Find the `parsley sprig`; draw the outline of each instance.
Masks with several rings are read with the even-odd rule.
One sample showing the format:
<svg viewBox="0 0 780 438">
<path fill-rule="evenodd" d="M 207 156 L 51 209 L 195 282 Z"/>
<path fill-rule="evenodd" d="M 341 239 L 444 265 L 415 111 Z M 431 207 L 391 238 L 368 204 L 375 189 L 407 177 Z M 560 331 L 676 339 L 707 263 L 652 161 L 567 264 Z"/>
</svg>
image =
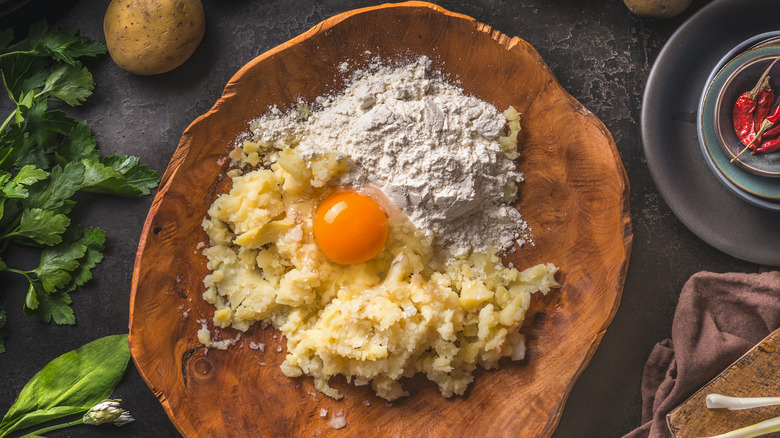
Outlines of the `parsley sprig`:
<svg viewBox="0 0 780 438">
<path fill-rule="evenodd" d="M 0 270 L 23 276 L 29 283 L 23 307 L 26 316 L 35 316 L 45 323 L 74 324 L 75 319 L 69 294 L 92 278 L 91 269 L 103 259 L 105 232 L 98 228 L 82 228 L 72 223 L 68 216 L 75 204 L 71 198 L 79 191 L 130 197 L 145 195 L 159 183 L 160 177 L 156 172 L 139 163 L 139 158 L 131 156 L 101 156 L 89 125 L 69 117 L 60 107 L 79 106 L 94 90 L 93 76 L 78 59 L 104 54 L 107 48 L 103 43 L 78 35 L 76 30 L 59 28 L 40 22 L 31 26 L 28 37 L 13 44 L 13 30 L 0 31 L 0 78 L 14 109 L 0 125 Z M 39 266 L 33 269 L 12 268 L 14 259 L 8 248 L 9 243 L 42 248 Z M 4 343 L 7 314 L 0 305 L 0 353 L 5 351 Z"/>
</svg>

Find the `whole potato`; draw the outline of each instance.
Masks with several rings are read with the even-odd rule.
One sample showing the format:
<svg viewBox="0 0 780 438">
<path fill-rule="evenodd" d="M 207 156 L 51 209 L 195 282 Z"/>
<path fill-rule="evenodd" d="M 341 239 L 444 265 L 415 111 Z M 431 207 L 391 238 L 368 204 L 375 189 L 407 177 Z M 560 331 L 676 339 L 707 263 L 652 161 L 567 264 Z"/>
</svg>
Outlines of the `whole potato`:
<svg viewBox="0 0 780 438">
<path fill-rule="evenodd" d="M 629 8 L 630 11 L 639 16 L 657 18 L 670 18 L 680 14 L 689 6 L 692 0 L 624 0 L 625 5 Z"/>
<path fill-rule="evenodd" d="M 112 0 L 107 9 L 103 26 L 107 45 L 111 58 L 122 68 L 137 75 L 152 75 L 170 71 L 185 62 L 193 53 L 201 41 L 205 30 L 205 19 L 201 0 Z"/>
</svg>

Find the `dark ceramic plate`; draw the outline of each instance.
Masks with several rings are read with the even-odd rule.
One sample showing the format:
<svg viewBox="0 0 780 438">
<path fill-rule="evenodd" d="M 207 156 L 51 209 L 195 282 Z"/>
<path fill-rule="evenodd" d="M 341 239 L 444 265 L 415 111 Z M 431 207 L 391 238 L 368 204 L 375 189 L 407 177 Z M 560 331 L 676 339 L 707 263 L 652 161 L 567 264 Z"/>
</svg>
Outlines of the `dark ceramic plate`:
<svg viewBox="0 0 780 438">
<path fill-rule="evenodd" d="M 710 245 L 737 258 L 760 264 L 780 266 L 780 233 L 777 225 L 780 221 L 780 212 L 756 206 L 728 189 L 709 168 L 700 151 L 697 134 L 696 117 L 700 96 L 711 72 L 732 49 L 758 34 L 780 30 L 776 16 L 780 16 L 780 2 L 773 0 L 716 0 L 703 8 L 682 25 L 669 40 L 657 58 L 650 74 L 643 99 L 642 122 L 643 146 L 649 169 L 662 197 L 685 226 Z M 776 204 L 769 201 L 752 197 L 769 205 Z"/>
</svg>

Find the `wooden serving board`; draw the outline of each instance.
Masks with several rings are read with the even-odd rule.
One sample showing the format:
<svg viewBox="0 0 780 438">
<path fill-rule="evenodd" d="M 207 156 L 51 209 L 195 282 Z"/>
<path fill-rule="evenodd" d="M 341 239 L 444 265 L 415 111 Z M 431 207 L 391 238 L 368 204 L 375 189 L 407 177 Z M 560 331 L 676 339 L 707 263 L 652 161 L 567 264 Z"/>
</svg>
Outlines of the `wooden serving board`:
<svg viewBox="0 0 780 438">
<path fill-rule="evenodd" d="M 135 265 L 130 310 L 129 346 L 138 369 L 180 432 L 187 437 L 436 436 L 551 436 L 572 386 L 592 356 L 618 307 L 632 244 L 628 180 L 611 135 L 601 122 L 562 88 L 535 49 L 522 39 L 505 35 L 469 17 L 450 12 L 429 3 L 411 2 L 360 9 L 335 16 L 250 62 L 231 79 L 219 101 L 185 131 L 163 179 L 144 226 Z M 403 381 L 411 395 L 388 405 L 365 386 L 348 385 L 342 376 L 330 383 L 346 396 L 338 402 L 315 391 L 311 377 L 286 378 L 279 369 L 286 343 L 278 330 L 255 323 L 245 334 L 231 329 L 219 330 L 219 339 L 241 339 L 228 350 L 205 349 L 195 335 L 204 323 L 211 328 L 214 308 L 203 300 L 203 278 L 209 271 L 199 245 L 208 239 L 200 225 L 211 202 L 228 187 L 229 152 L 237 136 L 248 129 L 248 123 L 274 105 L 287 110 L 300 99 L 307 101 L 342 89 L 346 75 L 337 66 L 347 60 L 351 68 L 361 68 L 377 56 L 389 62 L 406 60 L 426 54 L 437 71 L 470 94 L 503 109 L 511 105 L 522 113 L 521 156 L 517 163 L 525 178 L 517 205 L 533 231 L 535 245 L 526 245 L 504 259 L 520 268 L 548 261 L 558 266 L 561 289 L 533 298 L 523 330 L 529 347 L 524 362 L 503 361 L 499 370 L 478 373 L 464 397 L 443 398 L 434 384 L 421 376 Z M 335 431 L 319 415 L 321 409 L 346 415 L 347 428 Z M 259 343 L 267 345 L 264 352 L 250 347 Z"/>
<path fill-rule="evenodd" d="M 716 435 L 757 423 L 780 415 L 780 406 L 774 406 L 732 411 L 725 409 L 710 409 L 706 407 L 705 399 L 708 394 L 715 393 L 731 396 L 746 397 L 757 397 L 780 396 L 780 328 L 771 334 L 682 404 L 667 415 L 667 422 L 673 436 L 677 438 L 704 437 Z M 768 436 L 779 437 L 780 433 L 776 433 Z"/>
</svg>

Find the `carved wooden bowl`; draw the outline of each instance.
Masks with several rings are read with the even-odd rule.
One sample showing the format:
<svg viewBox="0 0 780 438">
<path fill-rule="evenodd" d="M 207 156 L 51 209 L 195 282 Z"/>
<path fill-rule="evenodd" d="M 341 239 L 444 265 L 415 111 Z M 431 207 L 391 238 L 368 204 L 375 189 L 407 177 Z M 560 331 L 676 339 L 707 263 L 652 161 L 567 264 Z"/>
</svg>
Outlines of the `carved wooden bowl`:
<svg viewBox="0 0 780 438">
<path fill-rule="evenodd" d="M 185 132 L 165 174 L 145 224 L 136 259 L 130 310 L 130 345 L 135 364 L 181 433 L 187 436 L 221 437 L 228 436 L 549 436 L 554 429 L 574 381 L 587 364 L 616 311 L 620 298 L 632 240 L 629 212 L 627 178 L 610 133 L 597 118 L 563 90 L 537 52 L 523 39 L 508 37 L 475 20 L 426 3 L 412 2 L 361 9 L 336 16 L 248 63 L 228 83 L 223 95 L 209 112 L 195 120 Z M 375 396 L 368 386 L 354 387 L 338 377 L 331 384 L 347 396 L 338 402 L 315 391 L 311 377 L 286 378 L 278 368 L 284 357 L 284 339 L 275 329 L 255 324 L 228 350 L 205 349 L 198 341 L 196 332 L 215 310 L 201 298 L 207 267 L 197 244 L 208 240 L 200 225 L 211 202 L 229 185 L 227 155 L 237 136 L 272 104 L 287 110 L 299 97 L 308 101 L 341 88 L 346 75 L 338 70 L 338 63 L 349 60 L 351 69 L 365 66 L 374 55 L 389 60 L 409 59 L 423 54 L 432 59 L 434 67 L 469 93 L 503 110 L 511 104 L 522 113 L 521 156 L 517 163 L 525 175 L 518 206 L 534 232 L 535 244 L 508 255 L 505 261 L 522 268 L 549 261 L 559 266 L 562 289 L 533 297 L 524 328 L 529 350 L 524 362 L 502 362 L 499 371 L 479 371 L 465 396 L 444 399 L 434 384 L 419 376 L 404 382 L 411 395 L 390 405 Z M 319 414 L 321 409 L 346 415 L 346 429 L 332 430 Z M 250 348 L 250 342 L 266 343 L 266 352 Z M 232 338 L 238 333 L 230 329 L 221 332 L 221 338 Z"/>
</svg>

